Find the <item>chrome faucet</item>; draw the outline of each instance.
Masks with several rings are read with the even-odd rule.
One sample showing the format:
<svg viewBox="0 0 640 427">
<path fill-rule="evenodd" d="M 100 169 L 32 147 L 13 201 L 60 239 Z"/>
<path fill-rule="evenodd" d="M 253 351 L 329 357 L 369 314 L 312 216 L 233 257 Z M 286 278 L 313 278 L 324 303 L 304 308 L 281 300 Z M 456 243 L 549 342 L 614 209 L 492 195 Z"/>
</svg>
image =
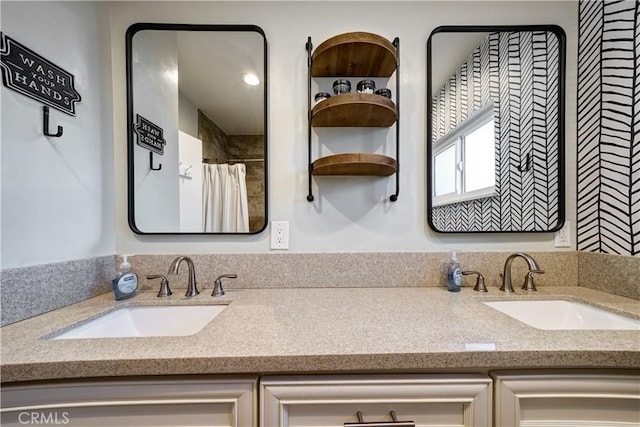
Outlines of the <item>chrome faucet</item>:
<svg viewBox="0 0 640 427">
<path fill-rule="evenodd" d="M 511 282 L 511 262 L 517 257 L 521 257 L 525 259 L 529 266 L 529 271 L 525 277 L 525 281 L 522 288 L 528 291 L 536 291 L 532 275 L 534 273 L 545 273 L 540 268 L 536 261 L 529 255 L 524 253 L 519 252 L 511 255 L 506 259 L 502 276 L 502 285 L 500 288 L 501 291 L 510 292 L 515 292 Z"/>
<path fill-rule="evenodd" d="M 197 288 L 196 281 L 195 272 L 195 268 L 192 260 L 188 257 L 183 256 L 179 256 L 174 259 L 170 265 L 168 272 L 168 274 L 178 274 L 180 265 L 184 260 L 187 264 L 189 277 L 188 278 L 188 285 L 185 297 L 192 297 L 196 296 L 200 293 Z"/>
</svg>

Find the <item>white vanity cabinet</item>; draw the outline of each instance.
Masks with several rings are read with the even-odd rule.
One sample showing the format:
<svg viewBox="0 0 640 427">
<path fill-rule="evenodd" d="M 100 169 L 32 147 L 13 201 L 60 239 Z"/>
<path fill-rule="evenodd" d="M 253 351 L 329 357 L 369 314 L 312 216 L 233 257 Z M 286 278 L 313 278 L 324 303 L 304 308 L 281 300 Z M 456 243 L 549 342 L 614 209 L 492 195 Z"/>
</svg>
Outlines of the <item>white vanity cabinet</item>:
<svg viewBox="0 0 640 427">
<path fill-rule="evenodd" d="M 548 427 L 552 426 L 567 427 L 621 427 L 640 426 L 640 376 L 637 372 L 629 374 L 612 372 L 585 371 L 579 372 L 553 373 L 533 372 L 494 372 L 495 402 L 494 420 L 496 426 Z"/>
<path fill-rule="evenodd" d="M 2 405 L 0 425 L 5 426 L 18 426 L 38 424 L 88 427 L 95 426 L 121 427 L 126 426 L 152 426 L 156 427 L 173 426 L 224 426 L 249 427 L 257 425 L 257 378 L 227 379 L 200 377 L 183 377 L 174 379 L 156 379 L 61 382 L 3 386 L 1 391 Z"/>
<path fill-rule="evenodd" d="M 361 412 L 364 422 L 392 421 L 390 411 L 395 413 L 398 421 L 414 421 L 416 426 L 468 426 L 479 427 L 491 425 L 491 400 L 492 382 L 487 375 L 368 375 L 364 376 L 307 376 L 261 377 L 260 395 L 261 427 L 286 426 L 290 427 L 319 426 L 342 426 L 346 423 L 358 422 L 357 413 Z"/>
</svg>

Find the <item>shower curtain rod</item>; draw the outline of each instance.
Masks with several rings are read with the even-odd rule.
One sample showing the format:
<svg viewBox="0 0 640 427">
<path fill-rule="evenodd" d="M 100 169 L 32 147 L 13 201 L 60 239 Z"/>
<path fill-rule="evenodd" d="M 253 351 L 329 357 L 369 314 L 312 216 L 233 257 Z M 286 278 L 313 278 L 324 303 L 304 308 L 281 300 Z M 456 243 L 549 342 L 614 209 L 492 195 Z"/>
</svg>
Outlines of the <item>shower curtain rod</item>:
<svg viewBox="0 0 640 427">
<path fill-rule="evenodd" d="M 262 158 L 251 158 L 247 159 L 228 159 L 221 162 L 223 163 L 228 162 L 262 162 L 265 160 Z M 217 158 L 216 160 L 212 162 L 211 159 L 203 159 L 204 164 L 205 163 L 221 163 Z"/>
</svg>

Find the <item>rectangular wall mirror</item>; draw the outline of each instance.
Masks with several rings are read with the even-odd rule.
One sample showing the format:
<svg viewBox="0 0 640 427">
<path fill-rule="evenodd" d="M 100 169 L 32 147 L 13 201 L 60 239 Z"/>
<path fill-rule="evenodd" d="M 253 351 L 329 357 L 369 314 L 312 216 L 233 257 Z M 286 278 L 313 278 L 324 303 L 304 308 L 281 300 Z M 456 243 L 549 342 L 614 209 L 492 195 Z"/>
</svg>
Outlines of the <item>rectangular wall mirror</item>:
<svg viewBox="0 0 640 427">
<path fill-rule="evenodd" d="M 552 25 L 529 26 L 449 26 L 435 28 L 427 41 L 427 214 L 429 226 L 435 231 L 447 233 L 490 232 L 546 232 L 558 230 L 564 223 L 564 108 L 565 86 L 565 33 L 560 27 Z"/>
<path fill-rule="evenodd" d="M 138 234 L 254 234 L 263 231 L 267 224 L 267 44 L 265 34 L 259 27 L 251 25 L 204 25 L 139 23 L 128 28 L 126 38 L 128 147 L 128 218 L 131 229 Z"/>
</svg>

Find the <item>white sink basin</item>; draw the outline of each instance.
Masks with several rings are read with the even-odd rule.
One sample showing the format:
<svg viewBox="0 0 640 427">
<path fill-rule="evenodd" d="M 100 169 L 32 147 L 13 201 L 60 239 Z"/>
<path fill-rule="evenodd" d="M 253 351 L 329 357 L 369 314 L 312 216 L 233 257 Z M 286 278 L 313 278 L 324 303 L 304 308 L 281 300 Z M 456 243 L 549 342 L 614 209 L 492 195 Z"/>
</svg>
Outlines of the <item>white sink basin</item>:
<svg viewBox="0 0 640 427">
<path fill-rule="evenodd" d="M 125 307 L 117 309 L 51 338 L 55 340 L 93 338 L 143 337 L 174 336 L 186 336 L 195 334 L 225 309 L 227 305 L 194 305 L 192 306 L 143 306 Z"/>
<path fill-rule="evenodd" d="M 562 300 L 539 300 L 517 301 L 506 301 L 484 302 L 483 303 L 507 315 L 538 329 L 556 330 L 640 330 L 640 321 L 578 302 Z"/>
</svg>

